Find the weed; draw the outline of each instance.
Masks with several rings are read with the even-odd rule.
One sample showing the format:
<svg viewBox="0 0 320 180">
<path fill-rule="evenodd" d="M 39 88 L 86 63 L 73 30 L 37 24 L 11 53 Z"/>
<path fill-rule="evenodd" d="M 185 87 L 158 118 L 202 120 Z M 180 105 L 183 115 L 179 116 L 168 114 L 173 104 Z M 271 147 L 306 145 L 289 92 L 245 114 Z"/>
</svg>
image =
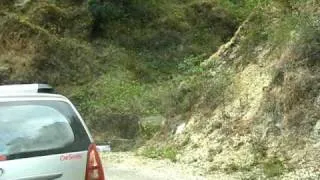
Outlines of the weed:
<svg viewBox="0 0 320 180">
<path fill-rule="evenodd" d="M 267 152 L 268 148 L 265 140 L 261 140 L 261 137 L 253 136 L 252 139 L 252 143 L 251 141 L 252 147 L 252 149 L 251 149 L 254 156 L 255 163 L 253 164 L 259 164 L 261 161 L 262 160 L 266 158 L 267 154 Z"/>
<path fill-rule="evenodd" d="M 229 165 L 223 169 L 225 172 L 229 174 L 237 172 L 249 172 L 252 167 L 250 166 L 241 166 L 234 163 L 233 163 Z"/>
<path fill-rule="evenodd" d="M 204 72 L 204 70 L 200 65 L 200 63 L 206 58 L 203 55 L 201 56 L 191 56 L 187 58 L 184 59 L 182 63 L 178 64 L 178 69 L 183 73 L 187 75 L 189 75 L 200 74 Z"/>
<path fill-rule="evenodd" d="M 269 159 L 261 165 L 263 165 L 263 171 L 264 173 L 268 178 L 275 177 L 279 176 L 284 173 L 285 169 L 283 162 L 276 158 L 273 158 Z"/>
<path fill-rule="evenodd" d="M 142 155 L 149 158 L 158 159 L 168 159 L 172 161 L 172 162 L 176 162 L 177 160 L 176 158 L 178 151 L 176 148 L 168 146 L 169 147 L 156 148 L 158 147 L 148 147 L 141 152 L 141 156 Z"/>
</svg>

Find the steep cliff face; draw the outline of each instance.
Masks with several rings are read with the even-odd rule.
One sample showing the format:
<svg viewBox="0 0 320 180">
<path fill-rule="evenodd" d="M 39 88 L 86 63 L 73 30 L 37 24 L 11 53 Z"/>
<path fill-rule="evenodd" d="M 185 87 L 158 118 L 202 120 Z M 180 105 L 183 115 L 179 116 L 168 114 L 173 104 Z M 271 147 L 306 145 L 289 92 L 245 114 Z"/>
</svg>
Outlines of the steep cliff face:
<svg viewBox="0 0 320 180">
<path fill-rule="evenodd" d="M 171 140 L 182 151 L 177 160 L 205 168 L 208 172 L 221 171 L 238 174 L 243 177 L 296 179 L 303 178 L 319 178 L 320 174 L 319 132 L 319 118 L 320 60 L 320 14 L 318 1 L 309 1 L 294 4 L 290 9 L 272 3 L 253 12 L 238 30 L 230 41 L 224 45 L 209 59 L 201 64 L 204 69 L 203 75 L 194 78 L 203 81 L 201 88 L 202 96 L 193 107 L 191 115 L 183 132 L 176 133 Z"/>
</svg>

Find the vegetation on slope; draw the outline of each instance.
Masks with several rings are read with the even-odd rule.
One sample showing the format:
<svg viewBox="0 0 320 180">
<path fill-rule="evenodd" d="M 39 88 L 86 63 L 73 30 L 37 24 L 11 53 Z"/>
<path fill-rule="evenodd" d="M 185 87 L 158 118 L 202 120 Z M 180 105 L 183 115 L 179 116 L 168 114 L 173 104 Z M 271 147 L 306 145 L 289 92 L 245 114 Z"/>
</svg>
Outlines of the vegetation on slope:
<svg viewBox="0 0 320 180">
<path fill-rule="evenodd" d="M 227 7 L 238 6 L 231 1 L 227 4 L 217 0 L 198 1 L 190 0 L 181 2 L 177 0 L 171 1 L 166 0 L 158 1 L 104 1 L 99 3 L 94 7 L 91 1 L 39 1 L 35 0 L 15 1 L 7 1 L 1 0 L 0 12 L 0 27 L 1 51 L 0 60 L 1 68 L 0 77 L 2 83 L 27 82 L 47 82 L 59 88 L 57 89 L 74 100 L 95 134 L 104 133 L 104 128 L 96 128 L 94 122 L 99 121 L 102 126 L 107 126 L 109 122 L 107 117 L 111 114 L 130 114 L 136 116 L 147 116 L 157 114 L 161 114 L 168 117 L 189 111 L 194 99 L 193 92 L 187 89 L 183 90 L 178 88 L 182 79 L 188 79 L 192 73 L 202 73 L 198 65 L 220 46 L 230 38 L 244 17 L 239 17 Z"/>
<path fill-rule="evenodd" d="M 169 119 L 157 137 L 157 142 L 152 141 L 142 154 L 155 158 L 168 158 L 193 164 L 201 161 L 208 172 L 222 170 L 231 173 L 235 171 L 255 172 L 255 169 L 262 169 L 263 175 L 258 177 L 275 177 L 294 169 L 319 166 L 317 146 L 320 137 L 319 106 L 319 35 L 320 30 L 318 0 L 195 0 L 123 1 L 109 0 L 94 4 L 98 1 L 67 0 L 44 1 L 36 0 L 14 1 L 0 0 L 0 83 L 25 82 L 47 82 L 59 87 L 58 90 L 71 97 L 79 108 L 96 137 L 104 139 L 113 136 L 120 136 L 118 130 L 125 128 L 136 128 L 136 126 L 126 126 L 128 121 L 138 122 L 139 116 L 163 115 Z M 171 139 L 167 136 L 174 133 L 179 122 L 185 122 L 187 130 Z M 172 143 L 157 147 L 160 136 Z M 126 119 L 119 128 L 113 128 L 116 123 L 114 119 L 121 121 L 122 116 Z M 136 137 L 137 132 L 125 132 L 125 137 L 130 136 Z M 205 61 L 213 52 L 217 52 Z M 149 138 L 153 133 L 147 132 Z"/>
<path fill-rule="evenodd" d="M 318 110 L 319 70 L 319 34 L 320 30 L 319 17 L 319 1 L 265 1 L 257 4 L 252 12 L 240 27 L 232 39 L 201 65 L 203 73 L 195 76 L 193 81 L 184 81 L 190 88 L 194 82 L 198 83 L 196 92 L 202 92 L 201 96 L 195 100 L 191 117 L 188 121 L 184 132 L 167 139 L 179 149 L 181 153 L 179 161 L 197 165 L 201 162 L 203 167 L 209 172 L 222 170 L 231 173 L 242 172 L 246 178 L 250 177 L 254 179 L 265 178 L 286 178 L 291 179 L 304 177 L 309 178 L 319 178 L 319 173 L 314 173 L 319 165 L 317 149 L 319 137 L 319 114 Z"/>
</svg>

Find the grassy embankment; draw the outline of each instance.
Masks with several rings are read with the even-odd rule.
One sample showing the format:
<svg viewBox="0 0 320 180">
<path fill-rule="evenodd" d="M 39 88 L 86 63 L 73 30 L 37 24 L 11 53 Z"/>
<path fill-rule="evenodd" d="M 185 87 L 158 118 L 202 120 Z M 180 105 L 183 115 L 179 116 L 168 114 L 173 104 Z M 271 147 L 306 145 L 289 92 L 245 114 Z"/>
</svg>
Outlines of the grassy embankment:
<svg viewBox="0 0 320 180">
<path fill-rule="evenodd" d="M 194 90 L 186 89 L 181 85 L 181 81 L 192 77 L 191 75 L 201 73 L 200 62 L 209 57 L 211 53 L 217 50 L 220 45 L 228 41 L 246 14 L 238 10 L 238 4 L 222 1 L 199 1 L 190 0 L 181 2 L 177 0 L 145 1 L 138 0 L 129 2 L 121 1 L 111 1 L 101 9 L 105 15 L 98 29 L 92 30 L 95 20 L 94 13 L 85 1 L 39 1 L 33 0 L 18 4 L 13 1 L 2 0 L 0 8 L 0 52 L 0 77 L 2 83 L 33 82 L 47 82 L 57 87 L 62 92 L 73 99 L 88 123 L 94 134 L 103 134 L 109 122 L 107 117 L 111 114 L 132 114 L 140 117 L 159 114 L 170 117 L 190 111 L 194 101 L 200 94 L 196 91 L 197 84 L 192 85 Z"/>
</svg>

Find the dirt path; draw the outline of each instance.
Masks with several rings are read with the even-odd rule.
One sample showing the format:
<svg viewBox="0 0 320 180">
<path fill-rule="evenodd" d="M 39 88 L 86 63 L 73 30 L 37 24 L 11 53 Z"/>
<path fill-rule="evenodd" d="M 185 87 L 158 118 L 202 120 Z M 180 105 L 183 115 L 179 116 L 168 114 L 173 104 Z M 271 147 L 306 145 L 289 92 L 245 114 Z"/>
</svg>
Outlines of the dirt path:
<svg viewBox="0 0 320 180">
<path fill-rule="evenodd" d="M 207 180 L 207 179 L 211 180 L 217 179 L 221 180 L 226 179 L 232 179 L 232 178 L 219 175 L 212 176 L 210 177 L 202 175 L 203 173 L 199 170 L 180 164 L 173 163 L 168 160 L 155 160 L 136 156 L 132 153 L 107 153 L 103 155 L 103 160 L 105 168 L 106 177 L 110 180 L 165 180 Z"/>
</svg>

